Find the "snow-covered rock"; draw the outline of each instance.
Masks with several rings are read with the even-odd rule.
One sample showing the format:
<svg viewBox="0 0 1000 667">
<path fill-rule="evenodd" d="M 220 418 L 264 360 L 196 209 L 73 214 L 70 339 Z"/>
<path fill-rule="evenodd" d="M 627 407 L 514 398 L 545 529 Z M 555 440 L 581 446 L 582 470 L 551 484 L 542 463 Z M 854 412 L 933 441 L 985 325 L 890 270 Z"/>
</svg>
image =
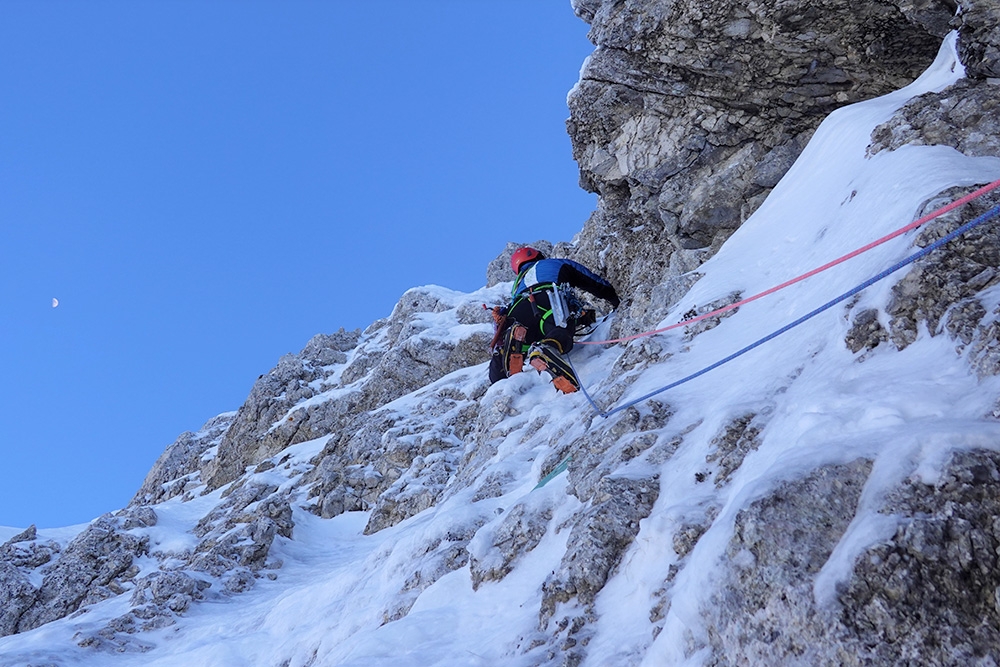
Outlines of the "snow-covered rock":
<svg viewBox="0 0 1000 667">
<path fill-rule="evenodd" d="M 361 331 L 319 335 L 258 380 L 244 405 L 179 438 L 156 463 L 128 509 L 62 532 L 23 530 L 0 549 L 0 665 L 455 665 L 1000 664 L 1000 505 L 1000 260 L 996 224 L 985 225 L 777 339 L 670 391 L 649 396 L 669 383 L 696 374 L 855 286 L 996 204 L 991 194 L 807 281 L 682 329 L 618 346 L 578 346 L 572 357 L 602 417 L 583 394 L 562 395 L 532 371 L 490 386 L 485 377 L 491 306 L 507 297 L 510 243 L 487 268 L 487 287 L 467 295 L 431 285 L 406 291 L 390 316 Z M 628 302 L 598 327 L 594 339 L 685 320 L 766 290 L 851 251 L 1000 176 L 996 87 L 996 3 L 962 2 L 957 28 L 931 60 L 954 17 L 941 3 L 673 3 L 660 0 L 574 0 L 598 48 L 570 97 L 570 130 L 584 185 L 600 194 L 598 209 L 573 242 L 535 243 L 547 253 L 580 259 L 611 276 Z"/>
</svg>

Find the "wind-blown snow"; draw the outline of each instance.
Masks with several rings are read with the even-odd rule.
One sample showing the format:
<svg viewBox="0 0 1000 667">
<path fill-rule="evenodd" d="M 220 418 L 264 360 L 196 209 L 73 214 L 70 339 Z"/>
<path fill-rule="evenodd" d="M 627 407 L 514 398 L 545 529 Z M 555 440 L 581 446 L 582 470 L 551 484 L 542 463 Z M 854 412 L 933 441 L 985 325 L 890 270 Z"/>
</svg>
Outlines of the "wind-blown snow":
<svg viewBox="0 0 1000 667">
<path fill-rule="evenodd" d="M 597 599 L 597 629 L 588 648 L 587 665 L 642 664 L 651 665 L 701 664 L 705 653 L 684 657 L 689 638 L 704 639 L 699 608 L 730 538 L 736 513 L 784 480 L 795 479 L 818 466 L 869 457 L 876 461 L 856 518 L 815 582 L 815 595 L 820 604 L 834 604 L 835 585 L 849 575 L 852 561 L 864 548 L 895 531 L 895 519 L 874 512 L 883 491 L 910 476 L 933 480 L 947 454 L 957 448 L 998 446 L 1000 425 L 982 421 L 1000 387 L 1000 378 L 978 381 L 958 359 L 951 341 L 924 334 L 902 352 L 875 353 L 860 365 L 842 343 L 849 325 L 842 310 L 832 309 L 771 343 L 665 395 L 675 413 L 671 423 L 696 425 L 674 456 L 659 468 L 661 494 L 619 569 Z M 248 593 L 193 605 L 175 626 L 142 635 L 154 648 L 150 653 L 112 656 L 75 647 L 76 632 L 96 629 L 125 610 L 126 601 L 117 598 L 89 607 L 87 612 L 0 641 L 0 665 L 39 663 L 136 666 L 361 665 L 532 665 L 515 638 L 530 638 L 537 630 L 542 580 L 559 565 L 569 533 L 552 529 L 504 580 L 472 588 L 468 566 L 450 573 L 419 594 L 407 616 L 383 625 L 385 611 L 397 605 L 402 583 L 433 554 L 422 553 L 427 542 L 450 526 L 485 521 L 480 534 L 485 536 L 517 501 L 551 505 L 555 528 L 581 508 L 561 477 L 534 493 L 555 432 L 567 443 L 582 432 L 592 411 L 582 395 L 560 396 L 531 372 L 491 387 L 482 402 L 510 398 L 522 413 L 503 426 L 511 431 L 484 472 L 506 471 L 524 482 L 502 497 L 471 503 L 470 493 L 460 493 L 404 522 L 370 536 L 362 535 L 368 514 L 350 513 L 326 521 L 295 507 L 294 540 L 278 537 L 272 554 L 284 562 L 276 580 L 261 579 Z M 736 291 L 750 295 L 816 267 L 910 222 L 922 203 L 950 186 L 981 183 L 1000 178 L 1000 159 L 967 157 L 947 147 L 910 147 L 865 158 L 872 130 L 914 95 L 942 89 L 963 76 L 951 36 L 929 71 L 902 91 L 838 110 L 820 126 L 806 150 L 764 204 L 699 271 L 704 274 L 663 324 L 680 320 L 680 314 Z M 814 278 L 747 306 L 687 344 L 675 333 L 658 338 L 673 354 L 665 362 L 648 368 L 620 400 L 642 395 L 720 359 L 833 298 L 909 254 L 914 240 L 911 232 Z M 770 414 L 761 442 L 723 488 L 695 482 L 711 438 L 733 417 L 753 411 Z M 674 581 L 663 630 L 654 641 L 648 616 L 654 593 L 678 559 L 669 541 L 676 527 L 710 503 L 722 509 Z M 161 551 L 191 548 L 191 529 L 219 500 L 220 491 L 185 503 L 175 499 L 155 507 L 160 523 L 142 530 Z M 620 348 L 590 348 L 573 352 L 580 374 L 599 402 Z M 260 473 L 280 486 L 326 444 L 324 439 L 292 447 L 292 466 Z M 457 340 L 465 332 L 451 314 L 425 315 L 428 337 Z M 892 278 L 862 293 L 860 307 L 885 306 Z M 453 373 L 436 383 L 470 384 L 486 373 L 485 364 Z M 439 295 L 454 304 L 483 300 L 484 290 L 469 296 L 441 289 Z M 405 413 L 426 389 L 401 398 L 382 409 Z M 519 439 L 539 415 L 547 423 L 523 444 Z M 488 559 L 483 536 L 468 545 L 471 552 Z M 3 528 L 0 541 L 17 531 Z"/>
</svg>

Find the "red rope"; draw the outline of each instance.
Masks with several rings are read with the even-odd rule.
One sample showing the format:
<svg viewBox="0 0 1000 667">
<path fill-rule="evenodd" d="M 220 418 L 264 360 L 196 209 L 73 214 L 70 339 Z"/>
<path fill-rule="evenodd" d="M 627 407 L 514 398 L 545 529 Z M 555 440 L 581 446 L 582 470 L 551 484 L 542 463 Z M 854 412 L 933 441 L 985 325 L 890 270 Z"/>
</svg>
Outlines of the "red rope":
<svg viewBox="0 0 1000 667">
<path fill-rule="evenodd" d="M 1000 186 L 1000 179 L 993 182 L 922 217 L 895 231 L 851 252 L 810 271 L 757 294 L 707 313 L 658 329 L 620 338 L 601 341 L 577 341 L 576 345 L 592 345 L 624 342 L 653 335 L 684 326 L 719 315 L 764 297 L 816 275 L 893 239 L 924 224 L 929 221 L 990 192 Z"/>
</svg>

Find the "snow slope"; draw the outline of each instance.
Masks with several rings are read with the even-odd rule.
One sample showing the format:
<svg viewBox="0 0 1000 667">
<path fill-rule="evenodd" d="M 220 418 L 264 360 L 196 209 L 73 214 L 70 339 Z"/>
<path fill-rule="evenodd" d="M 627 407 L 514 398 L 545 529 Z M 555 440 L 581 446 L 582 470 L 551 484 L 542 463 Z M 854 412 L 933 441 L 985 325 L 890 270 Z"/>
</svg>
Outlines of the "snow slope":
<svg viewBox="0 0 1000 667">
<path fill-rule="evenodd" d="M 567 490 L 567 474 L 532 492 L 560 447 L 603 425 L 581 394 L 562 396 L 531 372 L 492 386 L 480 400 L 483 412 L 504 404 L 512 416 L 496 424 L 496 449 L 475 472 L 478 480 L 502 474 L 513 480 L 499 496 L 472 502 L 475 485 L 458 488 L 435 506 L 373 535 L 362 534 L 368 514 L 354 512 L 323 520 L 293 504 L 294 539 L 278 538 L 271 555 L 283 561 L 275 579 L 261 578 L 249 592 L 197 603 L 173 625 L 140 636 L 150 652 L 115 655 L 76 647 L 77 637 L 96 631 L 125 609 L 127 595 L 91 605 L 80 613 L 23 634 L 0 638 L 0 665 L 232 666 L 533 665 L 545 662 L 544 647 L 535 649 L 545 579 L 560 566 L 570 532 L 562 527 L 583 507 Z M 976 379 L 947 337 L 924 334 L 903 351 L 877 349 L 861 363 L 843 345 L 850 322 L 846 308 L 835 308 L 763 347 L 662 396 L 674 412 L 660 439 L 683 435 L 681 444 L 665 462 L 638 456 L 614 474 L 660 477 L 660 495 L 618 568 L 598 596 L 585 664 L 698 665 L 708 656 L 701 608 L 729 541 L 737 512 L 784 480 L 795 479 L 822 465 L 870 457 L 875 463 L 856 518 L 816 581 L 815 596 L 823 604 L 835 604 L 833 592 L 861 550 L 895 531 L 895 519 L 872 510 L 885 490 L 911 476 L 932 481 L 948 453 L 958 448 L 1000 448 L 1000 424 L 986 419 L 1000 393 L 1000 378 Z M 950 186 L 983 183 L 1000 178 L 1000 159 L 966 157 L 947 147 L 913 146 L 865 158 L 872 130 L 915 94 L 942 89 L 963 76 L 950 37 L 936 62 L 918 81 L 896 93 L 839 110 L 823 123 L 800 158 L 764 204 L 699 271 L 703 275 L 663 324 L 734 292 L 751 295 L 824 263 L 908 223 L 925 202 Z M 909 254 L 915 237 L 910 233 L 823 274 L 749 305 L 692 339 L 676 332 L 657 337 L 661 361 L 647 365 L 623 393 L 613 370 L 623 348 L 580 347 L 573 353 L 582 377 L 605 409 L 707 366 L 825 302 Z M 476 531 L 468 549 L 482 563 L 491 559 L 490 540 L 503 518 L 517 505 L 551 511 L 547 530 L 504 579 L 473 586 L 469 565 L 441 574 L 453 530 Z M 705 461 L 713 439 L 732 419 L 748 413 L 767 415 L 758 446 L 722 486 L 698 480 L 717 472 Z M 191 546 L 193 525 L 220 501 L 221 490 L 184 503 L 177 497 L 154 507 L 160 520 L 155 527 L 134 529 L 165 550 Z M 417 409 L 426 394 L 448 386 L 471 394 L 486 373 L 485 364 L 456 372 L 383 408 L 403 414 Z M 326 443 L 320 438 L 283 452 L 260 480 L 289 486 Z M 682 566 L 671 542 L 680 526 L 712 508 L 718 514 Z M 884 306 L 896 276 L 867 290 L 852 309 Z M 660 621 L 649 620 L 667 580 L 669 607 Z M 461 325 L 439 322 L 434 335 L 461 337 Z M 417 573 L 434 582 L 427 588 L 410 584 Z M 473 305 L 485 297 L 477 292 L 464 298 Z"/>
</svg>

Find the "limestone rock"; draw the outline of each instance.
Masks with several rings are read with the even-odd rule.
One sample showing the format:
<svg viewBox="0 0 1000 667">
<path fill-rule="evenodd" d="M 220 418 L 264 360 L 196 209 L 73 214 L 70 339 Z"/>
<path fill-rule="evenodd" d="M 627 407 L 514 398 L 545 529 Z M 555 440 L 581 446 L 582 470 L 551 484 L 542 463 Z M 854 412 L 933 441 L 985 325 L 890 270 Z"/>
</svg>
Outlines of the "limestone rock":
<svg viewBox="0 0 1000 667">
<path fill-rule="evenodd" d="M 183 434 L 161 454 L 147 475 L 142 485 L 130 504 L 154 504 L 182 494 L 186 491 L 200 484 L 200 470 L 203 464 L 202 459 L 206 452 L 219 444 L 223 435 L 233 422 L 236 413 L 225 413 L 210 420 L 197 432 L 187 432 Z"/>
<path fill-rule="evenodd" d="M 210 488 L 217 488 L 237 478 L 246 467 L 273 455 L 290 445 L 310 439 L 313 435 L 306 422 L 304 414 L 288 414 L 291 408 L 301 400 L 311 398 L 316 392 L 311 383 L 321 378 L 321 371 L 309 363 L 307 358 L 301 355 L 285 355 L 274 369 L 259 378 L 246 401 L 237 413 L 218 446 L 218 455 L 205 465 L 203 475 Z M 346 348 L 356 337 L 345 334 L 336 340 Z"/>
<path fill-rule="evenodd" d="M 192 568 L 219 577 L 239 568 L 245 568 L 255 572 L 267 566 L 271 546 L 277 536 L 291 538 L 294 526 L 292 511 L 288 500 L 275 486 L 249 481 L 238 486 L 228 498 L 200 521 L 194 532 L 201 540 L 190 558 Z"/>
<path fill-rule="evenodd" d="M 737 418 L 728 423 L 720 434 L 711 441 L 713 450 L 706 458 L 707 463 L 718 461 L 718 471 L 715 477 L 715 485 L 720 486 L 727 482 L 732 474 L 741 466 L 744 459 L 750 452 L 756 450 L 760 443 L 758 437 L 763 426 L 764 419 L 756 413 L 748 413 Z"/>
<path fill-rule="evenodd" d="M 576 517 L 559 569 L 549 576 L 543 585 L 543 594 L 539 618 L 541 630 L 545 630 L 566 603 L 576 599 L 585 611 L 582 615 L 572 611 L 560 619 L 555 620 L 555 635 L 565 634 L 562 646 L 571 650 L 586 634 L 586 626 L 592 619 L 592 604 L 639 531 L 639 521 L 649 515 L 659 494 L 659 480 L 655 477 L 636 478 L 606 477 L 600 483 L 591 507 Z"/>
<path fill-rule="evenodd" d="M 1000 565 L 997 560 L 1000 535 L 1000 456 L 996 452 L 978 451 L 955 453 L 940 481 L 930 484 L 911 481 L 891 495 L 883 511 L 904 517 L 894 536 L 887 542 L 874 546 L 858 559 L 853 577 L 840 599 L 843 609 L 840 619 L 858 636 L 860 643 L 871 651 L 874 664 L 995 664 L 1000 663 Z"/>
<path fill-rule="evenodd" d="M 723 566 L 727 577 L 703 606 L 713 650 L 712 665 L 763 664 L 807 665 L 834 664 L 843 657 L 838 651 L 837 625 L 829 619 L 830 614 L 815 607 L 812 583 L 854 517 L 862 488 L 871 470 L 871 461 L 860 459 L 850 464 L 820 468 L 801 480 L 785 484 L 768 496 L 753 503 L 739 513 Z M 857 656 L 839 664 L 864 664 Z"/>
<path fill-rule="evenodd" d="M 38 590 L 36 603 L 21 616 L 18 625 L 18 632 L 23 632 L 63 617 L 77 610 L 82 604 L 111 597 L 122 592 L 118 579 L 126 576 L 135 559 L 148 553 L 148 538 L 141 538 L 120 530 L 117 521 L 108 516 L 92 523 L 68 545 L 54 565 L 48 569 Z"/>
<path fill-rule="evenodd" d="M 878 316 L 879 310 L 870 307 L 858 313 L 855 317 L 852 325 L 845 339 L 846 346 L 852 353 L 857 353 L 863 350 L 869 350 L 873 349 L 883 342 L 888 341 L 888 334 L 879 321 Z"/>
<path fill-rule="evenodd" d="M 1000 77 L 1000 9 L 995 2 L 988 0 L 960 0 L 958 4 L 961 10 L 952 24 L 957 24 L 960 32 L 959 49 L 962 61 L 966 68 L 968 76 L 979 79 Z"/>
<path fill-rule="evenodd" d="M 7 562 L 0 560 L 0 636 L 6 636 L 16 633 L 22 615 L 35 604 L 37 592 L 34 586 L 32 586 L 27 577 L 21 570 Z"/>
<path fill-rule="evenodd" d="M 209 582 L 195 578 L 184 572 L 157 572 L 137 580 L 130 601 L 133 606 L 142 608 L 138 615 L 148 621 L 154 614 L 161 616 L 171 612 L 178 614 L 185 612 L 193 601 L 204 598 L 203 591 L 211 586 Z"/>
<path fill-rule="evenodd" d="M 217 458 L 206 465 L 203 476 L 211 490 L 236 479 L 247 466 L 256 464 L 292 445 L 333 433 L 344 432 L 359 415 L 376 409 L 401 396 L 425 386 L 458 369 L 484 362 L 492 330 L 490 315 L 478 305 L 470 309 L 460 294 L 437 287 L 413 288 L 403 295 L 390 317 L 373 325 L 365 332 L 343 333 L 308 347 L 298 355 L 288 355 L 268 374 L 260 378 L 220 444 Z M 455 342 L 442 332 L 451 324 L 467 326 L 464 336 Z M 319 366 L 322 360 L 334 360 L 334 366 Z M 449 324 L 437 325 L 434 320 L 442 317 Z M 320 360 L 321 350 L 334 350 Z M 322 393 L 331 391 L 329 399 L 323 399 Z M 348 350 L 344 357 L 333 353 Z"/>
<path fill-rule="evenodd" d="M 399 619 L 408 614 L 420 594 L 446 574 L 462 568 L 469 564 L 469 554 L 467 546 L 475 533 L 485 522 L 484 518 L 474 515 L 463 522 L 450 526 L 436 534 L 430 535 L 428 540 L 420 545 L 414 556 L 419 564 L 406 579 L 402 588 L 383 615 L 383 623 L 388 623 Z"/>
<path fill-rule="evenodd" d="M 478 533 L 469 548 L 471 554 L 470 567 L 473 588 L 477 590 L 484 581 L 502 580 L 514 567 L 518 559 L 535 548 L 545 535 L 553 515 L 552 499 L 544 494 L 533 494 L 507 511 L 504 518 L 495 529 Z"/>
<path fill-rule="evenodd" d="M 969 156 L 1000 156 L 1000 103 L 997 83 L 964 79 L 940 92 L 924 94 L 908 102 L 891 119 L 874 130 L 868 152 L 871 156 L 885 150 L 894 150 L 904 145 L 948 145 Z"/>
<path fill-rule="evenodd" d="M 834 108 L 895 90 L 916 78 L 934 57 L 954 8 L 936 3 L 785 2 L 778 5 L 717 1 L 685 4 L 652 0 L 587 0 L 573 3 L 576 14 L 591 24 L 589 37 L 596 47 L 569 98 L 571 116 L 567 124 L 583 187 L 599 195 L 598 208 L 575 240 L 579 259 L 604 273 L 632 301 L 620 312 L 633 322 L 621 323 L 627 329 L 641 330 L 661 320 L 667 306 L 652 298 L 652 288 L 679 276 L 669 258 L 683 249 L 704 249 L 709 257 L 752 212 L 798 155 L 820 120 Z"/>
<path fill-rule="evenodd" d="M 980 349 L 993 348 L 998 344 L 990 329 L 991 320 L 985 319 L 985 309 L 975 301 L 978 293 L 1000 281 L 1000 233 L 996 225 L 987 224 L 973 230 L 913 264 L 909 272 L 892 287 L 892 300 L 885 309 L 889 317 L 889 337 L 897 349 L 904 349 L 916 339 L 919 324 L 924 324 L 932 336 L 947 331 L 961 342 L 962 348 L 975 340 Z M 991 207 L 1000 199 L 992 193 L 941 217 L 921 232 L 916 242 L 918 246 L 924 247 Z M 991 372 L 984 366 L 983 373 Z"/>
</svg>

